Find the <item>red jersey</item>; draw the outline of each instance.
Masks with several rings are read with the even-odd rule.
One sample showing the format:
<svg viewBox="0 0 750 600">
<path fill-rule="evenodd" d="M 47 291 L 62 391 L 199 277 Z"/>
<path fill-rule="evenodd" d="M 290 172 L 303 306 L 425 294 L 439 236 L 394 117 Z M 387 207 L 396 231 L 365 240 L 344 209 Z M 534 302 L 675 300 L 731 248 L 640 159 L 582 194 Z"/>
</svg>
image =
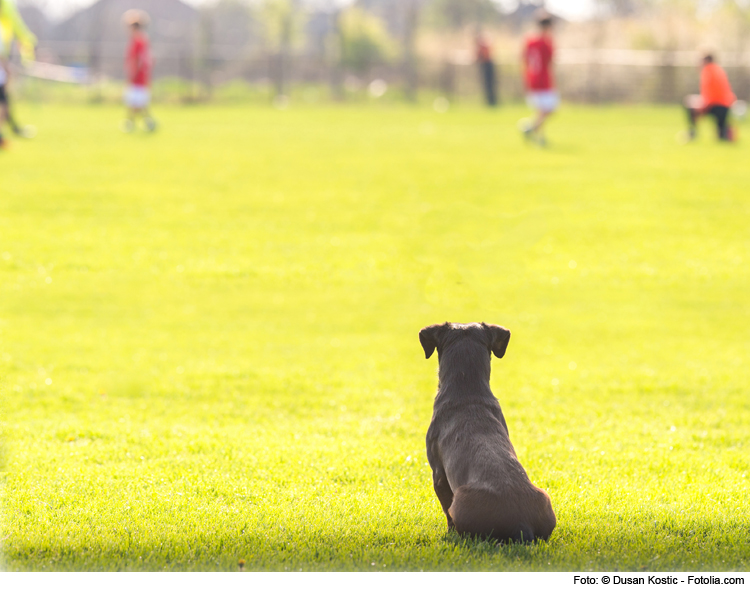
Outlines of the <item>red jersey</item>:
<svg viewBox="0 0 750 600">
<path fill-rule="evenodd" d="M 149 43 L 146 36 L 132 36 L 126 59 L 126 70 L 129 82 L 133 85 L 142 86 L 148 86 L 150 83 L 152 62 Z"/>
<path fill-rule="evenodd" d="M 526 86 L 529 91 L 546 91 L 554 89 L 554 83 L 551 69 L 551 65 L 554 52 L 553 44 L 551 38 L 547 36 L 542 35 L 537 37 L 531 37 L 527 39 L 523 56 L 525 68 Z"/>
</svg>

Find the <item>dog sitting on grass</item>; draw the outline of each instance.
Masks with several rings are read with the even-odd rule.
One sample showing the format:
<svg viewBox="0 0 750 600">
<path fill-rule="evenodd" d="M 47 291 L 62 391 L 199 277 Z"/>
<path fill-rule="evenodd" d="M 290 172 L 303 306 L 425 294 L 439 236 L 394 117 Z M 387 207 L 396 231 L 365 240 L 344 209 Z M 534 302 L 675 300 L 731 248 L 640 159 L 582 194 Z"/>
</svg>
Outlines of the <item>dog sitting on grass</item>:
<svg viewBox="0 0 750 600">
<path fill-rule="evenodd" d="M 427 455 L 433 474 L 434 489 L 447 518 L 448 529 L 459 533 L 504 541 L 527 542 L 539 539 L 547 540 L 557 523 L 548 493 L 533 485 L 516 456 L 500 406 L 490 388 L 490 368 L 491 352 L 499 359 L 504 356 L 510 337 L 510 331 L 499 326 L 482 323 L 445 323 L 426 327 L 420 331 L 419 338 L 428 360 L 437 347 L 439 366 L 439 381 L 432 420 L 426 436 Z"/>
</svg>

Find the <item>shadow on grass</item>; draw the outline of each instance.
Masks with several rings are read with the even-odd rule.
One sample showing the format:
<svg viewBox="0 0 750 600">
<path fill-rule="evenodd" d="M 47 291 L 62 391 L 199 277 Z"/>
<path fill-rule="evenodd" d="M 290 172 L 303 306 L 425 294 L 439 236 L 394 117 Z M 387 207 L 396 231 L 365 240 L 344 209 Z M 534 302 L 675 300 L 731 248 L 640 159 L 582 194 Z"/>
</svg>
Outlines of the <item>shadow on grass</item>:
<svg viewBox="0 0 750 600">
<path fill-rule="evenodd" d="M 501 558 L 516 561 L 537 561 L 541 554 L 548 554 L 550 549 L 550 542 L 539 540 L 528 542 L 500 541 L 490 539 L 484 539 L 478 536 L 463 536 L 453 532 L 446 532 L 442 537 L 443 542 L 452 546 L 462 553 L 466 553 L 476 560 Z"/>
</svg>

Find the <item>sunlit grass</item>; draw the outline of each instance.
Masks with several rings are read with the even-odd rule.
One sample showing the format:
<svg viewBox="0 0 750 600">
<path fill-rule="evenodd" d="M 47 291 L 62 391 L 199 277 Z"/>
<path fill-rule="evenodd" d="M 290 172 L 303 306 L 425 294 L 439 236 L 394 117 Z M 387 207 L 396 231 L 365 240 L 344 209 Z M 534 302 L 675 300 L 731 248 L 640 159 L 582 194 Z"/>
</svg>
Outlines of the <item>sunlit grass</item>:
<svg viewBox="0 0 750 600">
<path fill-rule="evenodd" d="M 748 147 L 718 145 L 707 125 L 695 146 L 674 143 L 683 115 L 674 108 L 567 108 L 550 124 L 550 149 L 524 146 L 514 126 L 525 109 L 458 109 L 442 115 L 423 108 L 156 108 L 162 129 L 155 135 L 118 133 L 119 110 L 109 107 L 24 106 L 19 114 L 39 127 L 38 139 L 16 142 L 0 158 L 0 418 L 2 426 L 2 545 L 6 569 L 235 570 L 242 559 L 246 570 L 649 570 L 750 569 L 749 462 L 750 272 Z M 549 543 L 497 547 L 449 535 L 431 483 L 423 445 L 436 385 L 436 358 L 426 362 L 416 335 L 420 327 L 445 320 L 496 322 L 512 330 L 506 359 L 493 361 L 493 390 L 500 399 L 517 452 L 533 481 L 550 492 L 559 523 Z"/>
</svg>

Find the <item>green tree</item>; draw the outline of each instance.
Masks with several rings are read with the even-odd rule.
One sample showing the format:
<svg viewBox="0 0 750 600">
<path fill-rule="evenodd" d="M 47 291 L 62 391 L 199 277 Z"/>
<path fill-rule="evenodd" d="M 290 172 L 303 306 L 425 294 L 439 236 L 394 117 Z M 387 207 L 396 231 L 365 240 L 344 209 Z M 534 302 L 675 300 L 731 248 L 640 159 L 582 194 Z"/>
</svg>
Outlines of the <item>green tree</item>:
<svg viewBox="0 0 750 600">
<path fill-rule="evenodd" d="M 303 38 L 304 14 L 299 0 L 265 0 L 262 4 L 259 13 L 264 26 L 266 42 L 273 54 L 271 66 L 271 79 L 273 80 L 277 96 L 285 95 L 287 75 L 291 59 L 290 52 L 293 45 Z"/>
<path fill-rule="evenodd" d="M 274 50 L 288 50 L 303 39 L 305 15 L 299 0 L 265 0 L 261 5 L 258 14 L 263 25 L 267 45 Z"/>
<path fill-rule="evenodd" d="M 428 8 L 428 14 L 433 24 L 450 29 L 460 29 L 468 25 L 483 24 L 489 24 L 499 21 L 501 14 L 496 4 L 491 0 L 432 0 Z"/>
<path fill-rule="evenodd" d="M 341 61 L 342 65 L 361 75 L 366 74 L 372 66 L 379 63 L 390 62 L 396 55 L 394 40 L 390 37 L 384 24 L 381 19 L 364 11 L 354 5 L 341 13 L 339 23 L 341 42 Z"/>
</svg>

